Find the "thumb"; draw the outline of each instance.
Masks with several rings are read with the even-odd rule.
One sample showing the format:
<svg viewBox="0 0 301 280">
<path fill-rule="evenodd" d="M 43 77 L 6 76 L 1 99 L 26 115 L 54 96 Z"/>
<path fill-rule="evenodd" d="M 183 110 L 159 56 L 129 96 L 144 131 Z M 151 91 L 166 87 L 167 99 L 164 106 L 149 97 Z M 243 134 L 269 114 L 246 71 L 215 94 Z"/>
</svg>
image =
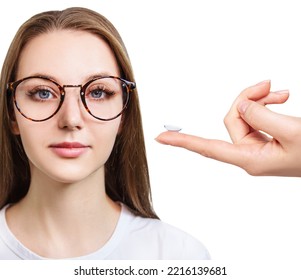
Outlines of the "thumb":
<svg viewBox="0 0 301 280">
<path fill-rule="evenodd" d="M 293 125 L 295 129 L 295 127 L 297 118 L 276 113 L 270 110 L 264 106 L 259 104 L 256 102 L 248 100 L 244 100 L 238 104 L 237 108 L 239 112 L 242 119 L 250 126 L 254 129 L 262 131 L 266 133 L 279 140 L 288 138 L 286 136 L 291 134 Z M 297 121 L 300 123 L 300 120 Z"/>
</svg>

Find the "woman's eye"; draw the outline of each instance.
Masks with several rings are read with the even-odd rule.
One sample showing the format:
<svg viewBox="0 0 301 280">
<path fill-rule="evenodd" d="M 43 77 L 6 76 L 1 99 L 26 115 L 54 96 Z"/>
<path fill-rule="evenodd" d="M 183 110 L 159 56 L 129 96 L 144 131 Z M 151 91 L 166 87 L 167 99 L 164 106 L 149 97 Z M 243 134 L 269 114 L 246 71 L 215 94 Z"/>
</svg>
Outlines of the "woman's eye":
<svg viewBox="0 0 301 280">
<path fill-rule="evenodd" d="M 103 90 L 99 89 L 98 90 L 94 90 L 90 92 L 91 99 L 92 98 L 97 99 L 101 98 L 105 96 L 105 92 Z"/>
<path fill-rule="evenodd" d="M 48 91 L 46 90 L 42 90 L 44 91 L 39 91 L 37 94 L 40 99 L 47 99 L 51 98 L 52 94 Z"/>
<path fill-rule="evenodd" d="M 87 94 L 86 93 L 86 98 L 93 100 L 98 101 L 102 100 L 107 99 L 111 96 L 114 95 L 114 92 L 106 90 L 107 89 L 100 88 L 97 88 L 89 90 Z"/>
<path fill-rule="evenodd" d="M 47 100 L 55 98 L 54 94 L 49 90 L 44 89 L 42 90 L 43 89 L 39 89 L 37 90 L 33 90 L 29 92 L 30 97 L 34 98 L 32 99 L 41 100 Z"/>
</svg>

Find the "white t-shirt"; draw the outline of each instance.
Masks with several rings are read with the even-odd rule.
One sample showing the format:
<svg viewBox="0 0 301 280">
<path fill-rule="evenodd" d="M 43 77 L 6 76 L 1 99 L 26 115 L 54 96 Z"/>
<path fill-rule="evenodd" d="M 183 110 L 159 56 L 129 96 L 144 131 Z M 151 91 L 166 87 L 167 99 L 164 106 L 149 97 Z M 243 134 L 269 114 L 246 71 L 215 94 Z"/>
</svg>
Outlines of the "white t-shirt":
<svg viewBox="0 0 301 280">
<path fill-rule="evenodd" d="M 139 260 L 154 260 L 163 259 L 170 260 L 181 259 L 185 260 L 198 259 L 210 259 L 207 249 L 197 240 L 188 234 L 180 230 L 157 219 L 143 218 L 132 214 L 128 208 L 122 204 L 122 210 L 115 230 L 111 237 L 104 246 L 97 251 L 88 255 L 75 258 L 81 260 L 87 259 L 92 260 L 98 260 L 102 259 L 111 260 L 127 260 L 132 259 Z M 9 229 L 6 222 L 5 213 L 7 206 L 0 211 L 0 260 L 18 260 L 25 259 L 30 260 L 45 259 L 26 248 L 13 234 Z"/>
</svg>

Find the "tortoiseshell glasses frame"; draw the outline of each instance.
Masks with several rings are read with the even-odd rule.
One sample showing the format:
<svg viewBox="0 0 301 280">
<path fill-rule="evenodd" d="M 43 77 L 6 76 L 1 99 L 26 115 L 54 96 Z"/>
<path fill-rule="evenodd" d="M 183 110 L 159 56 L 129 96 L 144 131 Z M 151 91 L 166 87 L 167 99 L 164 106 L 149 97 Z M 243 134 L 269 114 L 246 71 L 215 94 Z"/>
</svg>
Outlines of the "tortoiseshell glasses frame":
<svg viewBox="0 0 301 280">
<path fill-rule="evenodd" d="M 60 109 L 65 99 L 66 91 L 65 93 L 65 88 L 69 88 L 76 87 L 80 88 L 80 97 L 85 109 L 90 115 L 99 120 L 104 121 L 109 121 L 114 119 L 118 117 L 123 113 L 127 106 L 129 102 L 130 98 L 130 93 L 136 88 L 136 84 L 119 77 L 113 76 L 98 76 L 93 78 L 84 84 L 74 85 L 61 85 L 57 82 L 49 77 L 43 76 L 30 76 L 7 84 L 7 93 L 13 95 L 13 100 L 16 107 L 19 112 L 27 119 L 36 122 L 40 122 L 45 121 L 53 117 Z M 59 98 L 57 106 L 55 110 L 49 116 L 41 118 L 42 119 L 29 117 L 28 113 L 24 113 L 20 107 L 17 100 L 16 95 L 17 90 L 19 85 L 27 81 L 34 81 L 32 80 L 37 79 L 45 81 L 45 83 L 51 83 L 56 86 L 59 92 Z M 91 110 L 87 104 L 86 99 L 86 91 L 90 85 L 98 86 L 98 84 L 94 85 L 93 83 L 101 82 L 104 81 L 111 81 L 118 82 L 121 87 L 123 103 L 122 109 L 117 113 L 117 112 L 112 116 L 104 118 L 95 115 Z M 96 94 L 104 94 L 108 96 L 112 96 L 116 93 L 113 93 L 108 92 L 108 89 L 96 88 Z M 50 94 L 50 91 L 41 89 L 38 93 L 45 94 Z M 46 99 L 40 98 L 39 101 L 42 101 L 42 104 Z M 100 98 L 96 99 L 95 105 L 99 102 Z M 42 84 L 37 86 L 43 86 Z"/>
</svg>

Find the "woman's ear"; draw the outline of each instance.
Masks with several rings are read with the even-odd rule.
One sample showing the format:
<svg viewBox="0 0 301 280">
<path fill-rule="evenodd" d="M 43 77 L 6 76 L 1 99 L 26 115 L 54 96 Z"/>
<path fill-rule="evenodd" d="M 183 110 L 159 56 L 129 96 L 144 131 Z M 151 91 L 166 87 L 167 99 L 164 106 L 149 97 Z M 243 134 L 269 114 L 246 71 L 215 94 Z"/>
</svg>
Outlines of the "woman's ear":
<svg viewBox="0 0 301 280">
<path fill-rule="evenodd" d="M 12 100 L 6 102 L 8 102 L 8 113 L 10 121 L 10 126 L 11 132 L 15 135 L 19 135 L 20 133 L 20 132 L 16 118 L 15 112 L 13 108 Z"/>
<path fill-rule="evenodd" d="M 19 135 L 20 133 L 20 132 L 17 121 L 15 120 L 11 120 L 11 130 L 14 135 Z"/>
<path fill-rule="evenodd" d="M 15 113 L 13 110 L 9 110 L 10 125 L 11 131 L 14 135 L 19 135 L 20 133 L 20 132 L 16 118 Z"/>
</svg>

